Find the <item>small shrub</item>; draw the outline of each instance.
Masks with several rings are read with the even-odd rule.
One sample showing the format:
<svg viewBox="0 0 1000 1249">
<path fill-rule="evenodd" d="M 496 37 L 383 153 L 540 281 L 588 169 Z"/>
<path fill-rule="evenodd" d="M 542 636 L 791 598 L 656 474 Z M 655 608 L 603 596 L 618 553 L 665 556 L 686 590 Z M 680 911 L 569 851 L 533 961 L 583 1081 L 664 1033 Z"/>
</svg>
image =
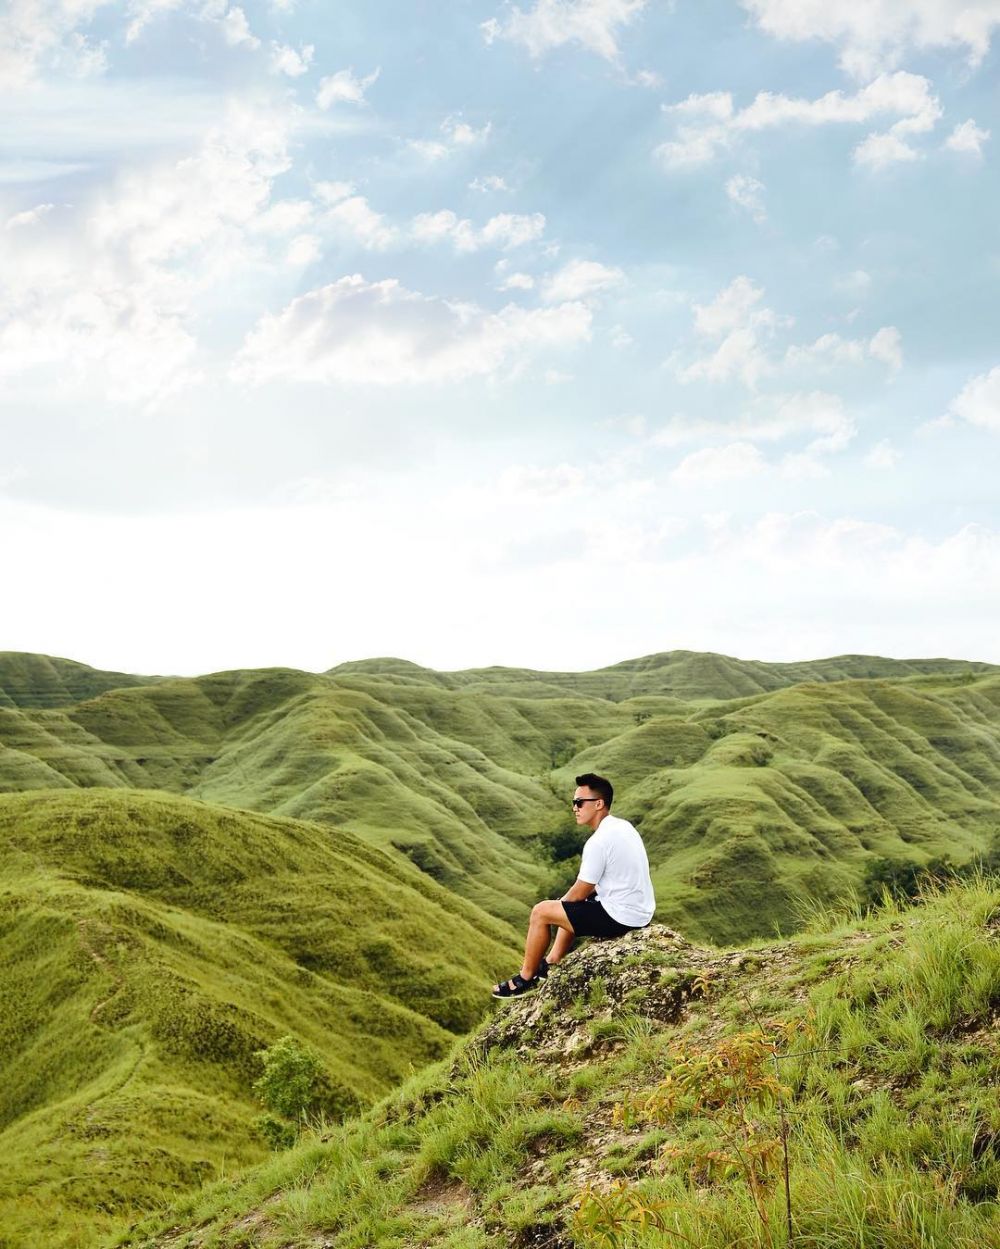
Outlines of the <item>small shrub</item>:
<svg viewBox="0 0 1000 1249">
<path fill-rule="evenodd" d="M 318 1058 L 310 1051 L 301 1046 L 292 1036 L 286 1035 L 269 1048 L 257 1052 L 256 1056 L 263 1062 L 264 1071 L 253 1087 L 267 1107 L 274 1112 L 288 1118 L 301 1119 L 310 1108 L 314 1089 L 321 1070 Z"/>
</svg>

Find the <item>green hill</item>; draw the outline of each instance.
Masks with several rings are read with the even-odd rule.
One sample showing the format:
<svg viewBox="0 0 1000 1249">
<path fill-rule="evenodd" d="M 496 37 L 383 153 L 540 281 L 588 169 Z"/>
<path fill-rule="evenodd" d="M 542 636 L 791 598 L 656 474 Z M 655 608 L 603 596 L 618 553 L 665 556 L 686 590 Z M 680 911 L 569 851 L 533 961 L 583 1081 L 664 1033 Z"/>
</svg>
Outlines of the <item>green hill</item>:
<svg viewBox="0 0 1000 1249">
<path fill-rule="evenodd" d="M 90 1243 L 95 1232 L 110 1232 L 126 1217 L 266 1153 L 254 1120 L 262 1112 L 251 1085 L 261 1069 L 254 1053 L 291 1033 L 321 1056 L 324 1074 L 321 1106 L 334 1117 L 367 1102 L 440 1054 L 481 1016 L 484 986 L 517 956 L 510 932 L 405 863 L 396 862 L 349 834 L 302 822 L 230 811 L 174 796 L 91 788 L 0 797 L 0 1048 L 5 1076 L 0 1092 L 0 1244 L 51 1248 Z"/>
<path fill-rule="evenodd" d="M 552 856 L 572 853 L 574 833 L 565 802 L 576 774 L 588 768 L 610 773 L 620 790 L 619 809 L 641 827 L 653 862 L 660 917 L 699 939 L 734 941 L 795 929 L 807 909 L 861 887 L 870 865 L 881 857 L 916 866 L 939 857 L 965 862 L 991 847 L 1000 829 L 1000 676 L 984 665 L 850 657 L 799 665 L 753 665 L 716 657 L 674 653 L 575 677 L 578 689 L 560 689 L 566 674 L 432 673 L 398 660 L 372 660 L 317 675 L 279 669 L 228 673 L 115 690 L 61 709 L 0 708 L 0 790 L 87 786 L 160 789 L 232 807 L 317 820 L 409 860 L 448 889 L 497 917 L 519 925 L 532 901 L 553 887 Z M 828 676 L 734 699 L 701 697 L 712 673 L 716 688 L 791 679 L 809 672 Z M 899 672 L 899 677 L 834 679 L 864 671 Z M 676 691 L 699 682 L 699 698 L 679 698 Z"/>
<path fill-rule="evenodd" d="M 45 708 L 70 705 L 112 689 L 154 683 L 162 678 L 142 677 L 121 673 L 100 671 L 70 660 L 19 652 L 0 652 L 0 707 L 20 706 Z"/>
<path fill-rule="evenodd" d="M 785 1244 L 786 1212 L 781 1123 L 786 1125 L 793 1243 L 811 1249 L 998 1249 L 1000 1240 L 1000 1110 L 995 1096 L 1000 1067 L 995 1015 L 1000 997 L 1000 890 L 995 882 L 966 885 L 931 898 L 919 907 L 729 954 L 697 947 L 662 927 L 577 951 L 531 996 L 505 1005 L 446 1061 L 419 1075 L 368 1113 L 235 1180 L 225 1181 L 136 1227 L 118 1243 L 140 1249 L 413 1249 L 658 1249 L 673 1243 L 708 1249 Z"/>
<path fill-rule="evenodd" d="M 995 849 L 1000 828 L 1000 671 L 987 665 L 849 657 L 798 665 L 766 665 L 676 651 L 581 675 L 496 669 L 438 674 L 398 660 L 367 660 L 318 675 L 285 669 L 224 672 L 197 678 L 132 678 L 32 656 L 0 656 L 0 1038 L 8 1080 L 0 1101 L 0 1150 L 13 1161 L 0 1179 L 0 1249 L 86 1248 L 163 1201 L 264 1156 L 252 1085 L 261 1068 L 255 1054 L 286 1033 L 318 1054 L 324 1076 L 317 1103 L 332 1117 L 385 1093 L 482 1018 L 489 981 L 511 972 L 529 905 L 571 881 L 580 840 L 566 801 L 579 771 L 607 772 L 617 784 L 616 810 L 638 823 L 650 852 L 659 916 L 693 940 L 725 946 L 790 932 L 890 871 L 912 874 L 934 860 L 965 864 Z"/>
</svg>

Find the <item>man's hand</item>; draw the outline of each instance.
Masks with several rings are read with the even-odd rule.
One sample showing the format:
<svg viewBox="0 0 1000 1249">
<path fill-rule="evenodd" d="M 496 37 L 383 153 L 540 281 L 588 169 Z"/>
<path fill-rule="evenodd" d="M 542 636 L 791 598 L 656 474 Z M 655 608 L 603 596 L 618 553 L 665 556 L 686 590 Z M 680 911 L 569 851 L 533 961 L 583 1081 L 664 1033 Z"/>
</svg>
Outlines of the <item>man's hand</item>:
<svg viewBox="0 0 1000 1249">
<path fill-rule="evenodd" d="M 587 900 L 591 895 L 595 893 L 595 885 L 584 881 L 580 879 L 576 881 L 562 898 L 561 901 L 566 901 L 575 902 Z"/>
</svg>

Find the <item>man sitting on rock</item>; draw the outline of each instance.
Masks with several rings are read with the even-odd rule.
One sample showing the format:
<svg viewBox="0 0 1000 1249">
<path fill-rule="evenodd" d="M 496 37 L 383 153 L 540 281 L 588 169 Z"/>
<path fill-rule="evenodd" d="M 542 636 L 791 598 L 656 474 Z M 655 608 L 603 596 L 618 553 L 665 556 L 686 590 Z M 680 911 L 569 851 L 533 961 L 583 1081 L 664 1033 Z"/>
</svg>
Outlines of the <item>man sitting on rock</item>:
<svg viewBox="0 0 1000 1249">
<path fill-rule="evenodd" d="M 583 848 L 579 877 L 562 899 L 539 902 L 532 909 L 520 973 L 493 988 L 493 997 L 513 998 L 534 989 L 569 950 L 577 937 L 612 938 L 648 925 L 653 916 L 655 901 L 646 852 L 638 831 L 627 821 L 610 813 L 614 789 L 608 780 L 591 772 L 577 777 L 573 803 L 576 822 L 593 830 Z M 547 957 L 551 925 L 558 929 Z"/>
</svg>

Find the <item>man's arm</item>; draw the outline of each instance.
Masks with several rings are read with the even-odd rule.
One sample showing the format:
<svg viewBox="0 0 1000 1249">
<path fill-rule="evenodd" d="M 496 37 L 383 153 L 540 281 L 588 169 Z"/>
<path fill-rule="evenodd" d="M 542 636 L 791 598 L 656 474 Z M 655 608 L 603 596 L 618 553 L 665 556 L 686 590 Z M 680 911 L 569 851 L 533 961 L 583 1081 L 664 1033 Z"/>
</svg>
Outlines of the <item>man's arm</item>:
<svg viewBox="0 0 1000 1249">
<path fill-rule="evenodd" d="M 595 891 L 595 885 L 578 878 L 568 891 L 562 896 L 561 901 L 569 901 L 574 902 L 587 900 Z"/>
</svg>

